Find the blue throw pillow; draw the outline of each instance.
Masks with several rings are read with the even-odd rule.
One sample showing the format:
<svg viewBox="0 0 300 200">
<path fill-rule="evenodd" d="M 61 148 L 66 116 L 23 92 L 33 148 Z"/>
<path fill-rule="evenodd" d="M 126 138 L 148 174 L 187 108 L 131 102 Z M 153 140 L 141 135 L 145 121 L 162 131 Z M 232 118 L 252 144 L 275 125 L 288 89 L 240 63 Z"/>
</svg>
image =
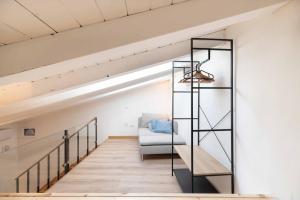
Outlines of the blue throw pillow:
<svg viewBox="0 0 300 200">
<path fill-rule="evenodd" d="M 172 123 L 171 121 L 161 120 L 151 120 L 151 127 L 153 132 L 160 133 L 166 133 L 171 134 L 172 130 L 172 128 L 171 130 Z"/>
<path fill-rule="evenodd" d="M 156 121 L 158 120 L 150 120 L 148 124 L 149 129 L 152 131 L 154 131 L 155 125 L 156 127 Z"/>
</svg>

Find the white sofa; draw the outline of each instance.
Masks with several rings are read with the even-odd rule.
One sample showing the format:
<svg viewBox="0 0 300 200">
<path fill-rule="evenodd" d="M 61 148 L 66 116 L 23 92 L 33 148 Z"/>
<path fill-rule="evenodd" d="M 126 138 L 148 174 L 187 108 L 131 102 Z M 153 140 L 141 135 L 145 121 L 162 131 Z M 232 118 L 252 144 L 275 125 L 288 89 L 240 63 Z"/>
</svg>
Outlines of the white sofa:
<svg viewBox="0 0 300 200">
<path fill-rule="evenodd" d="M 168 119 L 166 115 L 155 114 L 147 113 L 143 113 L 142 117 L 139 117 L 138 124 L 139 147 L 139 148 L 142 160 L 144 156 L 144 155 L 157 154 L 170 154 L 172 151 L 171 147 L 172 141 L 172 134 L 160 133 L 156 133 L 151 131 L 148 126 L 149 121 L 153 119 Z M 186 143 L 185 142 L 182 137 L 178 134 L 178 126 L 177 122 L 174 121 L 174 128 L 173 126 L 174 134 L 174 144 L 178 145 L 182 145 Z"/>
</svg>

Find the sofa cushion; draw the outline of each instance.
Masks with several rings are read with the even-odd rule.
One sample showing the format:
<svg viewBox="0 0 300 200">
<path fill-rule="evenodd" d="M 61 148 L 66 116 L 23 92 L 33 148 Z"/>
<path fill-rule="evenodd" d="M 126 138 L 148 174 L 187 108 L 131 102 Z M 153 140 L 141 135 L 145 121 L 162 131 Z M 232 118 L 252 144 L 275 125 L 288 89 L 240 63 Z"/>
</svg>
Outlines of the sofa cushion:
<svg viewBox="0 0 300 200">
<path fill-rule="evenodd" d="M 172 136 L 171 134 L 159 133 L 155 133 L 150 130 L 147 128 L 140 128 L 138 132 L 139 132 L 139 143 L 141 146 L 154 145 L 171 145 L 172 141 Z M 181 136 L 177 135 L 174 134 L 174 144 L 185 144 L 185 142 Z"/>
</svg>

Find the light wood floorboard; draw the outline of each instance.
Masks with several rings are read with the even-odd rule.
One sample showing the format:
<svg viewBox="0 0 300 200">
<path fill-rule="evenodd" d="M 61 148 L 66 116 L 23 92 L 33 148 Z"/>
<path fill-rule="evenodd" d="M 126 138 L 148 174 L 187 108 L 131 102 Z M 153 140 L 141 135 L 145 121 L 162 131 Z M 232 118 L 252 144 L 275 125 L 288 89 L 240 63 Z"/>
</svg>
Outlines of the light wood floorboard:
<svg viewBox="0 0 300 200">
<path fill-rule="evenodd" d="M 60 193 L 62 194 L 55 193 L 49 194 L 43 193 L 44 194 L 0 194 L 0 200 L 40 200 L 38 199 L 45 200 L 270 200 L 274 198 L 261 195 L 248 195 L 226 194 L 190 194 L 170 193 L 166 194 L 160 193 L 155 193 L 123 194 L 117 193 L 111 194 L 97 193 L 99 194 L 93 193 L 86 194 L 80 193 L 82 194 L 76 193 Z"/>
<path fill-rule="evenodd" d="M 145 193 L 181 193 L 181 190 L 176 180 L 175 176 L 171 176 L 171 159 L 149 159 L 142 161 L 138 151 L 138 143 L 136 139 L 109 139 L 92 153 L 58 182 L 50 188 L 47 192 L 62 193 Z M 177 165 L 183 165 L 181 159 L 176 159 Z"/>
</svg>

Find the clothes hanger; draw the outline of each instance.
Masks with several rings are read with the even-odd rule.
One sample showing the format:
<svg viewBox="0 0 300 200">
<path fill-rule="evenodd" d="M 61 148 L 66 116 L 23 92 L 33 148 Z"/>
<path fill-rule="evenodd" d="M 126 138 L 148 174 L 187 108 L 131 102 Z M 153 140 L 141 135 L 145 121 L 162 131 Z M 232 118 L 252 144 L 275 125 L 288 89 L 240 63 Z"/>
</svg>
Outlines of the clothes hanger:
<svg viewBox="0 0 300 200">
<path fill-rule="evenodd" d="M 210 73 L 200 69 L 203 64 L 209 61 L 210 61 L 210 50 L 208 50 L 208 58 L 205 60 L 197 64 L 193 70 L 193 83 L 210 83 L 215 81 L 214 79 L 214 75 Z M 187 72 L 184 72 L 184 78 L 178 82 L 181 83 L 191 83 L 191 71 Z"/>
</svg>

